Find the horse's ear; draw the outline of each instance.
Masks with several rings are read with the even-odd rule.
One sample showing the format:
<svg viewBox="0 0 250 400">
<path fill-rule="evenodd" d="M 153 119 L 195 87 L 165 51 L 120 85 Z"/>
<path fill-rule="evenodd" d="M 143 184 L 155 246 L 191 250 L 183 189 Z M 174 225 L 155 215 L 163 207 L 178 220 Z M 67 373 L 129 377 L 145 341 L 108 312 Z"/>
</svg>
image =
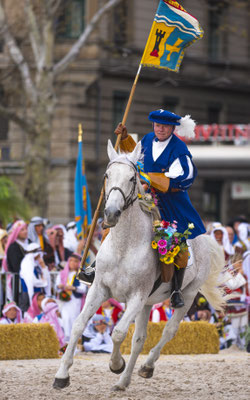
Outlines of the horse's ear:
<svg viewBox="0 0 250 400">
<path fill-rule="evenodd" d="M 127 154 L 127 158 L 133 163 L 136 164 L 139 159 L 141 155 L 141 142 L 138 142 L 135 148 L 132 153 Z"/>
<path fill-rule="evenodd" d="M 108 156 L 110 160 L 111 161 L 118 156 L 118 155 L 114 148 L 110 139 L 108 141 L 107 150 Z"/>
</svg>

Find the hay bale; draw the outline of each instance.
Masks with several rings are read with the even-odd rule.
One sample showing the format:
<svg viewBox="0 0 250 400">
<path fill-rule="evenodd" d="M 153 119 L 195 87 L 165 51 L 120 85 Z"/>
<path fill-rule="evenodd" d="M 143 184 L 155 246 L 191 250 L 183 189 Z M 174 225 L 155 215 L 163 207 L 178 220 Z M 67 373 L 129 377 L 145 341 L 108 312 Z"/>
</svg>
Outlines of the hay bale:
<svg viewBox="0 0 250 400">
<path fill-rule="evenodd" d="M 34 359 L 43 358 L 58 358 L 59 343 L 55 332 L 52 326 L 48 323 L 43 323 L 41 324 L 20 324 L 0 325 L 0 360 Z"/>
<path fill-rule="evenodd" d="M 217 354 L 219 351 L 219 336 L 216 328 L 214 325 L 207 322 L 198 321 L 196 322 L 182 322 L 175 337 L 163 347 L 161 354 Z M 166 323 L 164 322 L 155 323 L 149 322 L 147 329 L 147 337 L 141 354 L 148 354 L 149 352 L 159 341 Z M 131 350 L 131 341 L 134 331 L 134 324 L 130 326 L 130 327 L 126 338 L 122 344 L 121 349 L 122 354 L 130 354 Z"/>
</svg>

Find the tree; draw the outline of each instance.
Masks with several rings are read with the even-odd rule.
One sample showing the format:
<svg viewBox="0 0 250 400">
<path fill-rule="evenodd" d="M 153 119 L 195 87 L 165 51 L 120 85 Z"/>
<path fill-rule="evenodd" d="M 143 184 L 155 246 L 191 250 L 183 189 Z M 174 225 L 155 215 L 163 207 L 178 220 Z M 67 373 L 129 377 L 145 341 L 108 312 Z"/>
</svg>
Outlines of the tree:
<svg viewBox="0 0 250 400">
<path fill-rule="evenodd" d="M 21 217 L 28 220 L 29 214 L 29 208 L 26 202 L 21 195 L 17 187 L 11 180 L 6 177 L 0 177 L 0 220 L 4 227 L 10 222 L 12 222 L 14 217 Z"/>
<path fill-rule="evenodd" d="M 62 0 L 24 0 L 25 25 L 24 29 L 25 34 L 20 43 L 10 22 L 7 8 L 7 2 L 0 0 L 0 33 L 10 57 L 20 77 L 26 111 L 24 116 L 18 111 L 14 107 L 10 108 L 0 105 L 0 113 L 11 120 L 23 129 L 26 135 L 25 177 L 24 188 L 24 193 L 31 206 L 37 208 L 42 215 L 46 214 L 48 193 L 47 185 L 50 169 L 49 148 L 53 116 L 56 104 L 55 89 L 56 79 L 70 64 L 78 55 L 81 49 L 86 43 L 91 34 L 98 24 L 102 16 L 118 4 L 122 0 L 107 0 L 103 6 L 99 8 L 68 52 L 62 59 L 56 62 L 54 58 L 55 36 L 55 23 Z M 27 47 L 30 52 L 27 54 Z"/>
</svg>

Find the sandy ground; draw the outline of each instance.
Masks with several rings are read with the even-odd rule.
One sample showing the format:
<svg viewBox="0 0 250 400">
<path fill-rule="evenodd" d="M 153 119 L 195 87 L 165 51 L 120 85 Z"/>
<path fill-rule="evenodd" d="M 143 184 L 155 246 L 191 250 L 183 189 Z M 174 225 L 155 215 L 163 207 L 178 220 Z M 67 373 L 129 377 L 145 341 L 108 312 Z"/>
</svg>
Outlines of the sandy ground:
<svg viewBox="0 0 250 400">
<path fill-rule="evenodd" d="M 52 385 L 60 360 L 52 359 L 5 361 L 0 361 L 0 400 L 21 400 L 25 399 L 32 400 L 40 399 L 61 400 L 85 399 L 98 400 L 114 399 L 125 400 L 147 400 L 156 399 L 179 400 L 204 400 L 208 399 L 215 400 L 225 399 L 250 400 L 250 354 L 234 349 L 222 350 L 218 355 L 161 356 L 156 365 L 154 376 L 150 379 L 143 379 L 137 375 L 138 368 L 145 360 L 147 356 L 139 356 L 132 378 L 132 382 L 125 392 L 112 392 L 111 387 L 117 382 L 118 376 L 111 373 L 108 367 L 109 355 L 84 353 L 75 356 L 74 363 L 70 371 L 71 385 L 61 391 L 53 390 Z M 129 356 L 125 356 L 126 361 Z"/>
</svg>

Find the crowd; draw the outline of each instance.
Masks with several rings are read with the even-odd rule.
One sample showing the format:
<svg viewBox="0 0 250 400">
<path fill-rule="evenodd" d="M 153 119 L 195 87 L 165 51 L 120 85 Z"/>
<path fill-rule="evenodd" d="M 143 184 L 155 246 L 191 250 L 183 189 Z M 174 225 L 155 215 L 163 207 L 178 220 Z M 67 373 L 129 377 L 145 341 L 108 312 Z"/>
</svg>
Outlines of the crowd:
<svg viewBox="0 0 250 400">
<path fill-rule="evenodd" d="M 47 220 L 40 217 L 34 217 L 28 224 L 20 219 L 0 230 L 0 257 L 1 285 L 0 302 L 2 310 L 2 316 L 0 324 L 25 323 L 39 323 L 48 322 L 54 327 L 62 350 L 69 340 L 73 323 L 81 311 L 85 301 L 88 287 L 77 279 L 77 274 L 85 241 L 77 239 L 75 222 L 71 222 L 66 225 L 51 225 Z M 250 288 L 250 250 L 249 223 L 243 218 L 237 218 L 226 226 L 216 222 L 206 224 L 207 234 L 212 236 L 222 248 L 225 258 L 225 268 L 223 273 L 226 278 L 226 291 L 230 295 L 225 312 L 220 314 L 213 309 L 201 293 L 198 293 L 191 308 L 185 317 L 185 321 L 194 321 L 203 320 L 216 324 L 220 337 L 220 349 L 226 348 L 234 344 L 242 349 L 247 347 L 249 352 L 249 322 Z M 99 352 L 112 352 L 111 334 L 114 327 L 124 312 L 125 306 L 110 298 L 100 308 L 89 322 L 82 335 L 82 343 L 84 351 Z M 168 321 L 175 311 L 170 307 L 170 298 L 163 303 L 154 305 L 150 315 L 150 322 Z M 99 220 L 89 253 L 89 262 L 93 261 L 100 245 L 103 231 Z"/>
</svg>

